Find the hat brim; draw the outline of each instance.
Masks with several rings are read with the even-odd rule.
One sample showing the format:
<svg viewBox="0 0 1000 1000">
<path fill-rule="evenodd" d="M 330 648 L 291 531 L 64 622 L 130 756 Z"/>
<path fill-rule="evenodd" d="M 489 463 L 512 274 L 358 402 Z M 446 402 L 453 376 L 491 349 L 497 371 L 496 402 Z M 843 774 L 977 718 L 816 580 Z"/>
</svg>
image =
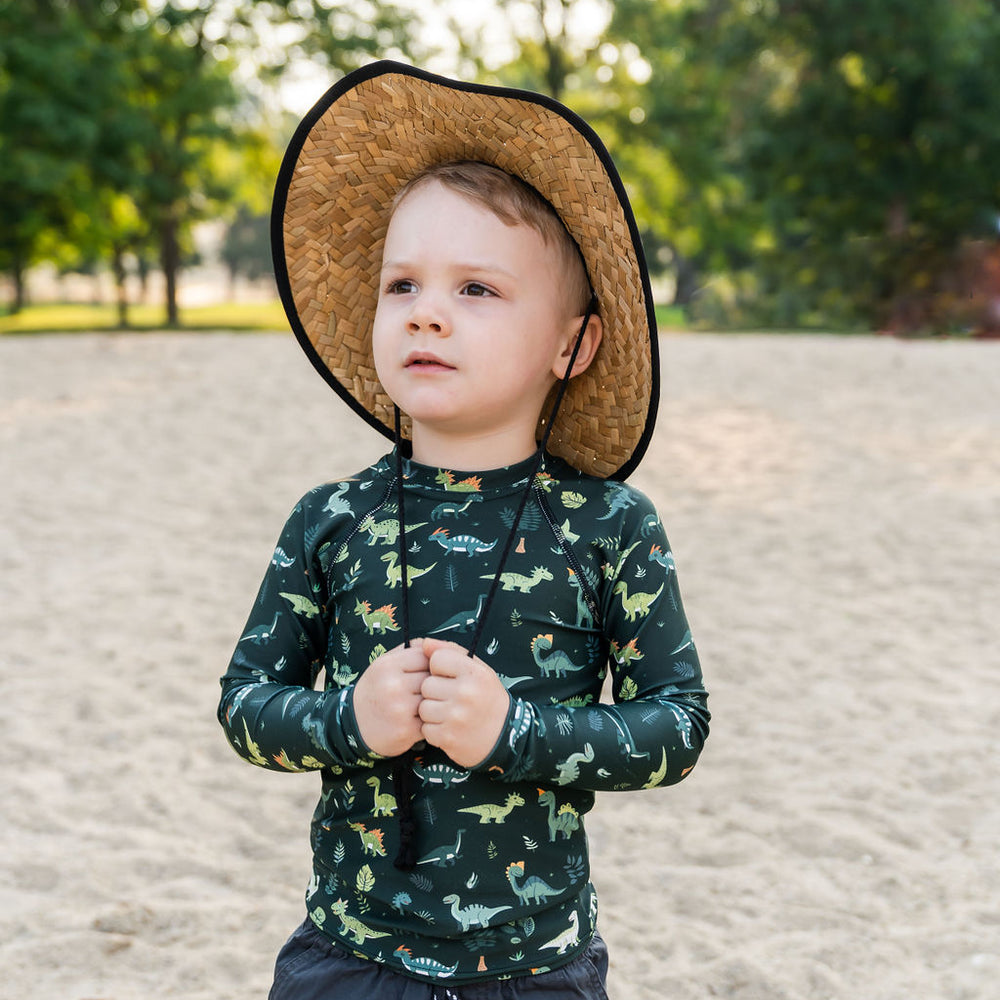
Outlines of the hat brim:
<svg viewBox="0 0 1000 1000">
<path fill-rule="evenodd" d="M 547 448 L 589 475 L 623 480 L 636 468 L 650 442 L 659 396 L 659 369 L 654 309 L 639 234 L 623 185 L 603 142 L 581 118 L 551 98 L 531 92 L 452 81 L 396 62 L 380 61 L 349 74 L 328 90 L 301 122 L 288 147 L 277 179 L 272 211 L 272 246 L 277 287 L 294 334 L 316 368 L 351 408 L 387 437 L 393 438 L 393 404 L 379 382 L 372 354 L 371 329 L 378 298 L 382 248 L 396 193 L 431 164 L 457 160 L 481 160 L 517 176 L 540 192 L 554 207 L 581 250 L 598 303 L 604 329 L 602 345 L 587 371 L 571 380 Z"/>
</svg>

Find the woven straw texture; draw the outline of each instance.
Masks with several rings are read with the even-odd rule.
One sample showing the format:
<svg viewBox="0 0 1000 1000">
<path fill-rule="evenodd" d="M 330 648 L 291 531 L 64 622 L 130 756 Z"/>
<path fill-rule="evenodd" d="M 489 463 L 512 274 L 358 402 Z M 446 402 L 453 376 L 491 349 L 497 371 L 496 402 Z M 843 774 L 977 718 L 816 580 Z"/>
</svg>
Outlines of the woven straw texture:
<svg viewBox="0 0 1000 1000">
<path fill-rule="evenodd" d="M 601 160 L 584 135 L 558 113 L 526 99 L 458 89 L 402 73 L 388 73 L 365 80 L 339 97 L 320 115 L 304 139 L 289 180 L 282 228 L 290 294 L 301 326 L 323 363 L 347 392 L 388 429 L 393 425 L 392 403 L 379 383 L 371 352 L 371 328 L 377 302 L 382 249 L 394 194 L 429 164 L 465 159 L 485 161 L 522 178 L 550 200 L 581 249 L 597 296 L 605 331 L 602 346 L 588 371 L 571 382 L 549 440 L 549 450 L 587 473 L 608 478 L 629 460 L 643 436 L 652 393 L 653 363 L 642 273 L 624 211 Z M 409 424 L 404 417 L 403 434 L 409 437 Z"/>
</svg>

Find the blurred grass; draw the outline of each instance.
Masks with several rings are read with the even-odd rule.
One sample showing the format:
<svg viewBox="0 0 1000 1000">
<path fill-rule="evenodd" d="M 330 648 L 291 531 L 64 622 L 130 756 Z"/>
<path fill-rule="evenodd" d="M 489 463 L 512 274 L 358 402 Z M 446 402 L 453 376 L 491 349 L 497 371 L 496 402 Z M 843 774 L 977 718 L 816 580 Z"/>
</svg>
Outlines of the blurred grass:
<svg viewBox="0 0 1000 1000">
<path fill-rule="evenodd" d="M 136 305 L 129 308 L 129 328 L 118 327 L 116 306 L 110 305 L 61 304 L 27 306 L 18 313 L 0 315 L 0 334 L 65 333 L 90 331 L 105 332 L 140 332 L 166 329 L 163 305 Z M 276 300 L 268 302 L 230 303 L 184 308 L 180 312 L 181 330 L 216 330 L 259 331 L 288 330 L 288 323 L 280 303 Z"/>
<path fill-rule="evenodd" d="M 91 331 L 102 332 L 141 332 L 165 329 L 163 305 L 136 305 L 129 308 L 129 328 L 120 328 L 117 324 L 117 311 L 113 305 L 61 304 L 27 306 L 18 314 L 0 314 L 0 334 L 67 333 Z M 286 331 L 288 323 L 280 303 L 276 300 L 260 303 L 227 303 L 181 309 L 181 330 Z M 688 327 L 682 308 L 674 306 L 656 306 L 657 325 L 660 330 L 683 330 Z"/>
</svg>

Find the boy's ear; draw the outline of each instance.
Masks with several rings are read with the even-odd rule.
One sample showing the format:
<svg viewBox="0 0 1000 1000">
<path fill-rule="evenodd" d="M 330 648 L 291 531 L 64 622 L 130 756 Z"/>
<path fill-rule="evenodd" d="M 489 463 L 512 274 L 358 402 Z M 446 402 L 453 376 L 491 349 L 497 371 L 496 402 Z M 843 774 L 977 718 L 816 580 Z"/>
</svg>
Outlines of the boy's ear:
<svg viewBox="0 0 1000 1000">
<path fill-rule="evenodd" d="M 574 377 L 586 371 L 596 355 L 603 336 L 603 324 L 599 315 L 592 314 L 583 333 L 579 350 L 570 377 Z M 568 335 L 563 337 L 552 371 L 559 380 L 565 377 L 566 369 L 573 352 L 583 319 L 583 315 L 576 317 L 567 324 Z"/>
</svg>

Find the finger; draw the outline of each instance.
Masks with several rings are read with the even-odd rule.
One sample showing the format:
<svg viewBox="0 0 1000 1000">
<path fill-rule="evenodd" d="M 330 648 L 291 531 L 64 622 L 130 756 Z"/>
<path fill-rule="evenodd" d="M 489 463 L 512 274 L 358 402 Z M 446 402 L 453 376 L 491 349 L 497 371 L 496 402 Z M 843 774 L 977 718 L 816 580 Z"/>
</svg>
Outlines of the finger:
<svg viewBox="0 0 1000 1000">
<path fill-rule="evenodd" d="M 429 659 L 428 664 L 429 670 L 432 675 L 448 678 L 458 678 L 468 671 L 472 663 L 464 650 L 448 648 L 436 651 Z"/>
<path fill-rule="evenodd" d="M 417 715 L 425 725 L 439 725 L 444 721 L 445 713 L 445 707 L 443 702 L 431 699 L 424 698 L 420 702 L 417 709 Z"/>
<path fill-rule="evenodd" d="M 420 694 L 422 698 L 433 701 L 442 702 L 451 700 L 454 692 L 454 678 L 438 676 L 432 673 L 425 677 L 420 687 Z"/>
<path fill-rule="evenodd" d="M 428 637 L 423 640 L 424 651 L 428 659 L 440 650 L 447 650 L 452 651 L 457 654 L 468 655 L 468 650 L 459 644 L 451 641 Z"/>
</svg>

